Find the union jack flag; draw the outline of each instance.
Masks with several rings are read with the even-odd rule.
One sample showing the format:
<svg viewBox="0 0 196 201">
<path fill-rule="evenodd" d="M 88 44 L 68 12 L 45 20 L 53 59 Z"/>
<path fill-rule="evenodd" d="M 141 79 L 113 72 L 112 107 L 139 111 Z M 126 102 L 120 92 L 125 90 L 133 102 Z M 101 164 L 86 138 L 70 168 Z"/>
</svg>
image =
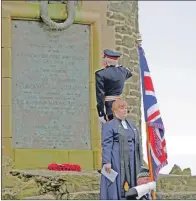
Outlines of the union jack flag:
<svg viewBox="0 0 196 201">
<path fill-rule="evenodd" d="M 143 48 L 140 45 L 139 48 L 140 64 L 141 80 L 142 84 L 143 100 L 144 111 L 145 121 L 147 125 L 148 132 L 147 141 L 147 149 L 149 148 L 150 151 L 147 150 L 148 156 L 148 164 L 152 164 L 152 168 L 153 178 L 155 182 L 157 179 L 158 174 L 161 168 L 162 168 L 168 164 L 167 159 L 167 154 L 165 136 L 165 131 L 163 123 L 161 117 L 160 112 L 155 94 L 155 90 L 154 89 L 153 84 L 148 66 L 147 61 L 145 57 Z"/>
</svg>

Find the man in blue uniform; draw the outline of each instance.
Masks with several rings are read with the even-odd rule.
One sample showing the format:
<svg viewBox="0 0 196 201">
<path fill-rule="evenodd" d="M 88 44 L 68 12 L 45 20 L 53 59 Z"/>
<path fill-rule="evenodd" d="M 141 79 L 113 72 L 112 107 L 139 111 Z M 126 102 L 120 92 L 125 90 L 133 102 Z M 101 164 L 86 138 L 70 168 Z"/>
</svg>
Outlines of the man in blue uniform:
<svg viewBox="0 0 196 201">
<path fill-rule="evenodd" d="M 113 118 L 112 107 L 112 103 L 116 100 L 120 99 L 120 97 L 123 91 L 125 81 L 132 76 L 132 73 L 126 68 L 120 65 L 118 65 L 118 60 L 121 55 L 118 53 L 111 50 L 106 49 L 105 51 L 104 49 L 104 67 L 106 67 L 95 72 L 96 90 L 97 109 L 99 117 L 100 123 L 104 123 L 108 120 L 112 120 Z"/>
<path fill-rule="evenodd" d="M 156 182 L 151 182 L 150 175 L 148 168 L 142 167 L 141 168 L 141 169 L 137 176 L 137 186 L 135 186 L 129 189 L 125 196 L 127 200 L 152 200 L 152 195 L 151 197 L 152 190 L 156 191 Z M 160 198 L 157 194 L 155 199 L 160 200 Z"/>
</svg>

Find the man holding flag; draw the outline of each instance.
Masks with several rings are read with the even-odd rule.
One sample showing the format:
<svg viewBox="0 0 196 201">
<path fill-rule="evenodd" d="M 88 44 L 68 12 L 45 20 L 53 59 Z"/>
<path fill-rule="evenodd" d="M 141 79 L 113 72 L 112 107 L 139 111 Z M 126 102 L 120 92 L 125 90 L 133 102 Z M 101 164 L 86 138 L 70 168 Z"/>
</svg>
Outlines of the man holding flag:
<svg viewBox="0 0 196 201">
<path fill-rule="evenodd" d="M 141 79 L 142 87 L 143 101 L 145 120 L 146 126 L 147 140 L 147 144 L 148 162 L 151 180 L 152 181 L 156 181 L 160 169 L 167 165 L 167 154 L 165 136 L 165 131 L 162 119 L 161 120 L 160 110 L 159 110 L 154 88 L 147 62 L 146 57 L 145 59 L 144 51 L 140 44 L 139 43 L 138 48 L 140 60 L 140 65 Z M 155 193 L 153 193 L 153 199 L 156 199 Z M 139 41 L 137 42 L 141 42 L 141 38 L 137 40 Z"/>
<path fill-rule="evenodd" d="M 126 191 L 126 199 L 129 200 L 150 200 L 152 199 L 151 194 L 152 191 L 155 190 L 156 190 L 156 182 L 151 182 L 150 178 L 150 174 L 148 168 L 142 167 L 141 168 L 141 169 L 137 176 L 137 186 L 135 186 L 129 189 L 127 193 Z"/>
</svg>

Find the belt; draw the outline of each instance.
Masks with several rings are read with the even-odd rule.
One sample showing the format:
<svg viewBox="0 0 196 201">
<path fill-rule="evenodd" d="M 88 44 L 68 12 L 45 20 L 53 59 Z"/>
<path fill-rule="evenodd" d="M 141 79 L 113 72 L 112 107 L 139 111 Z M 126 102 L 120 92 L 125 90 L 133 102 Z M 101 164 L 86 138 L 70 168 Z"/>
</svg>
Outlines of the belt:
<svg viewBox="0 0 196 201">
<path fill-rule="evenodd" d="M 131 142 L 136 141 L 134 139 L 132 140 L 128 140 L 128 142 Z M 114 140 L 114 142 L 118 142 L 119 144 L 119 140 Z"/>
<path fill-rule="evenodd" d="M 105 101 L 113 101 L 118 100 L 122 98 L 121 96 L 105 96 Z"/>
</svg>

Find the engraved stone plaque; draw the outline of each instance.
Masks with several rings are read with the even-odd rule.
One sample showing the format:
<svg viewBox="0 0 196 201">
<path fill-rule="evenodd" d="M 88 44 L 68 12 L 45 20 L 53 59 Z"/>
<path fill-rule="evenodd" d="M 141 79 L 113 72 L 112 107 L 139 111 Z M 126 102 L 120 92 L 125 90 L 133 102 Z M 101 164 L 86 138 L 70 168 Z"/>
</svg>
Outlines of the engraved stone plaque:
<svg viewBox="0 0 196 201">
<path fill-rule="evenodd" d="M 89 60 L 90 32 L 89 25 L 74 24 L 64 31 L 55 31 L 51 30 L 43 23 L 32 21 L 28 21 L 12 20 L 12 67 L 12 103 L 13 107 L 12 111 L 13 121 L 13 146 L 16 148 L 53 149 L 86 150 L 91 149 L 90 136 L 89 81 Z"/>
</svg>

